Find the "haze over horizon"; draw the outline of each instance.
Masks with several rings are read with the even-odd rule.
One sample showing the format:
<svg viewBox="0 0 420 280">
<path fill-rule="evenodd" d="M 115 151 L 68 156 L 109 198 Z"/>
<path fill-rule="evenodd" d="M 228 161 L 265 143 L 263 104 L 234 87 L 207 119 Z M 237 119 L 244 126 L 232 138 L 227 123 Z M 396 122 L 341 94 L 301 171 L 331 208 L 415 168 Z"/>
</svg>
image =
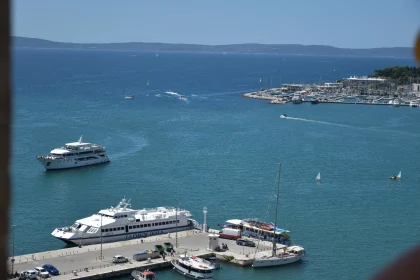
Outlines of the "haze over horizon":
<svg viewBox="0 0 420 280">
<path fill-rule="evenodd" d="M 12 5 L 12 35 L 17 36 L 44 39 L 58 42 L 81 43 L 112 43 L 143 42 L 185 44 L 219 45 L 252 43 L 265 44 L 287 44 L 322 45 L 346 48 L 412 47 L 417 32 L 420 27 L 420 2 L 415 0 L 396 1 L 390 0 L 373 0 L 366 2 L 359 0 L 348 2 L 337 2 L 333 0 L 321 0 L 316 2 L 299 0 L 293 2 L 270 0 L 255 2 L 246 0 L 225 2 L 220 0 L 206 1 L 181 0 L 175 2 L 164 0 L 157 2 L 128 0 L 122 3 L 107 2 L 96 0 L 85 2 L 78 0 L 70 2 L 58 2 L 50 0 L 29 1 L 23 0 L 13 0 Z"/>
</svg>

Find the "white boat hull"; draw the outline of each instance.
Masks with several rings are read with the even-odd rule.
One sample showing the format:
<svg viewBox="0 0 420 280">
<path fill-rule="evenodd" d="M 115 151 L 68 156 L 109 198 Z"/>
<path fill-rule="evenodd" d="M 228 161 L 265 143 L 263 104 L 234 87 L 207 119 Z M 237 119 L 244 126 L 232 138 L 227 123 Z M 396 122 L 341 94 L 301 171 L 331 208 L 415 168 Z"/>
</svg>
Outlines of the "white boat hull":
<svg viewBox="0 0 420 280">
<path fill-rule="evenodd" d="M 55 237 L 69 244 L 74 244 L 83 246 L 86 245 L 101 244 L 101 239 L 103 243 L 115 242 L 142 238 L 169 233 L 187 230 L 195 228 L 193 225 L 188 225 L 186 226 L 180 226 L 171 228 L 159 229 L 155 229 L 147 231 L 141 231 L 125 233 L 121 234 L 109 235 L 104 234 L 102 237 L 100 236 L 88 237 L 88 238 L 75 235 L 69 232 L 64 231 L 61 229 L 55 229 L 51 234 Z"/>
<path fill-rule="evenodd" d="M 183 275 L 190 278 L 197 279 L 202 279 L 213 280 L 213 278 L 212 273 L 198 273 L 193 271 L 189 271 L 186 268 L 182 267 L 175 262 L 177 261 L 172 260 L 171 262 L 173 266 L 174 271 L 175 270 L 182 275 Z"/>
<path fill-rule="evenodd" d="M 48 170 L 66 169 L 70 168 L 74 168 L 104 163 L 110 162 L 110 158 L 106 155 L 102 156 L 98 155 L 89 155 L 89 159 L 79 160 L 76 158 L 54 158 L 46 156 L 40 156 L 36 159 Z"/>
<path fill-rule="evenodd" d="M 262 267 L 279 266 L 297 262 L 301 260 L 304 256 L 293 255 L 295 256 L 287 256 L 283 257 L 279 256 L 272 256 L 264 258 L 256 259 L 253 262 L 252 266 L 255 267 Z"/>
</svg>

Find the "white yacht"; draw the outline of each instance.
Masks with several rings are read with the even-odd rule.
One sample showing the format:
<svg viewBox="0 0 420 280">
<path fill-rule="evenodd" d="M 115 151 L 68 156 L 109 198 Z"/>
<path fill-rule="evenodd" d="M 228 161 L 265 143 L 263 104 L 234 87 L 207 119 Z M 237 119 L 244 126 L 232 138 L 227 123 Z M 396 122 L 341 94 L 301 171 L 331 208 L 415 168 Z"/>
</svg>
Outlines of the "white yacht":
<svg viewBox="0 0 420 280">
<path fill-rule="evenodd" d="M 128 208 L 130 206 L 129 202 L 124 198 L 116 207 L 112 207 L 108 209 L 100 210 L 97 214 L 78 220 L 71 226 L 56 228 L 51 234 L 55 237 L 67 243 L 81 245 L 97 244 L 111 242 L 140 238 L 172 232 L 186 230 L 195 228 L 198 223 L 194 220 L 190 219 L 191 213 L 187 210 L 182 210 L 171 207 L 160 207 L 149 209 L 136 210 Z"/>
<path fill-rule="evenodd" d="M 416 100 L 412 100 L 414 101 L 410 101 L 409 106 L 412 107 L 419 107 L 419 102 Z"/>
<path fill-rule="evenodd" d="M 174 270 L 175 270 L 181 274 L 190 278 L 199 279 L 213 279 L 213 270 L 217 269 L 214 264 L 204 259 L 194 256 L 188 256 L 184 255 L 176 259 L 171 260 L 172 265 Z"/>
<path fill-rule="evenodd" d="M 306 253 L 303 247 L 297 246 L 289 246 L 285 245 L 277 246 L 276 238 L 272 238 L 272 250 L 268 254 L 264 253 L 261 256 L 261 252 L 257 252 L 258 250 L 258 245 L 257 247 L 255 256 L 253 262 L 252 266 L 255 268 L 261 267 L 278 266 L 296 262 L 300 260 L 304 257 Z M 277 228 L 276 228 L 278 213 L 280 182 L 281 162 L 280 167 L 278 172 L 277 181 L 277 194 L 275 195 L 276 199 L 276 207 L 274 224 L 271 230 L 273 236 L 277 232 Z M 280 248 L 283 252 L 279 253 L 278 251 Z M 270 201 L 269 204 L 270 207 Z"/>
<path fill-rule="evenodd" d="M 42 156 L 37 156 L 37 160 L 48 170 L 55 169 L 64 169 L 84 166 L 96 164 L 109 162 L 110 160 L 106 153 L 105 147 L 96 144 L 86 143 L 82 142 L 82 135 L 78 141 L 78 142 L 67 143 L 64 147 L 58 148 L 53 149 L 48 155 Z"/>
<path fill-rule="evenodd" d="M 288 247 L 279 248 L 284 252 L 277 252 L 278 248 L 272 255 L 265 255 L 259 258 L 254 259 L 252 266 L 255 268 L 259 267 L 278 266 L 293 263 L 299 261 L 304 257 L 306 253 L 303 247 L 297 246 L 292 246 Z"/>
<path fill-rule="evenodd" d="M 392 105 L 395 107 L 399 107 L 400 105 L 400 101 L 398 99 L 394 99 L 392 102 Z"/>
</svg>

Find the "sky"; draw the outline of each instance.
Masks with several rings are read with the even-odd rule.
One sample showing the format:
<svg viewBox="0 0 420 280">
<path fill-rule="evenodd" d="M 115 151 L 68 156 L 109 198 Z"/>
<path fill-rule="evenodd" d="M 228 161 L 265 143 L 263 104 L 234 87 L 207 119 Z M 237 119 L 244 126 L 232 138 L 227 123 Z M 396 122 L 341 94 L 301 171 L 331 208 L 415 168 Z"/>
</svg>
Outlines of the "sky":
<svg viewBox="0 0 420 280">
<path fill-rule="evenodd" d="M 325 45 L 346 48 L 399 47 L 412 47 L 416 36 L 420 29 L 420 0 L 251 0 L 95 0 L 12 0 L 12 35 L 18 36 L 38 38 L 62 42 L 87 43 L 134 42 L 186 43 L 214 45 L 247 43 Z"/>
</svg>

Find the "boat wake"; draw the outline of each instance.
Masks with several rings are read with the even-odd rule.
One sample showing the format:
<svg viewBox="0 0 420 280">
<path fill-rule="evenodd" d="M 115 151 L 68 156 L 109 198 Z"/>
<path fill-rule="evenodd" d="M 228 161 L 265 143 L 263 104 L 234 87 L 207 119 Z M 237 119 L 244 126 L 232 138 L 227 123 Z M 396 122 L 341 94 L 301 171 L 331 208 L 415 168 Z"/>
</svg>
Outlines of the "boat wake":
<svg viewBox="0 0 420 280">
<path fill-rule="evenodd" d="M 327 125 L 331 125 L 343 127 L 352 128 L 357 128 L 352 126 L 343 124 L 335 123 L 323 121 L 314 120 L 301 118 L 289 117 L 279 117 L 284 118 L 290 120 L 294 120 L 307 122 L 318 123 Z"/>
<path fill-rule="evenodd" d="M 140 136 L 132 135 L 124 133 L 125 134 L 122 134 L 118 135 L 119 140 L 122 141 L 127 144 L 124 150 L 120 150 L 115 151 L 115 147 L 112 149 L 108 149 L 112 152 L 108 152 L 111 162 L 116 159 L 126 158 L 124 157 L 130 156 L 140 151 L 145 147 L 148 145 L 148 141 L 144 138 Z M 112 142 L 116 142 L 117 140 L 118 139 L 112 139 Z M 107 146 L 111 146 L 113 145 L 109 145 Z"/>
<path fill-rule="evenodd" d="M 354 129 L 359 130 L 372 131 L 386 133 L 391 133 L 395 134 L 396 133 L 411 136 L 420 137 L 420 134 L 418 133 L 394 130 L 382 129 L 367 127 L 362 127 L 354 126 L 343 124 L 324 121 L 312 120 L 310 119 L 298 118 L 281 115 L 280 118 L 281 118 L 289 120 L 293 120 L 306 122 L 317 123 L 327 125 L 331 125 L 341 127 Z"/>
<path fill-rule="evenodd" d="M 180 95 L 181 97 L 181 95 L 175 92 L 170 91 L 166 91 L 168 92 L 164 92 L 167 94 L 179 97 Z"/>
<path fill-rule="evenodd" d="M 176 97 L 180 100 L 186 102 L 188 101 L 188 99 L 182 95 L 178 93 L 170 91 L 168 91 L 164 93 L 166 93 L 166 94 Z"/>
</svg>

